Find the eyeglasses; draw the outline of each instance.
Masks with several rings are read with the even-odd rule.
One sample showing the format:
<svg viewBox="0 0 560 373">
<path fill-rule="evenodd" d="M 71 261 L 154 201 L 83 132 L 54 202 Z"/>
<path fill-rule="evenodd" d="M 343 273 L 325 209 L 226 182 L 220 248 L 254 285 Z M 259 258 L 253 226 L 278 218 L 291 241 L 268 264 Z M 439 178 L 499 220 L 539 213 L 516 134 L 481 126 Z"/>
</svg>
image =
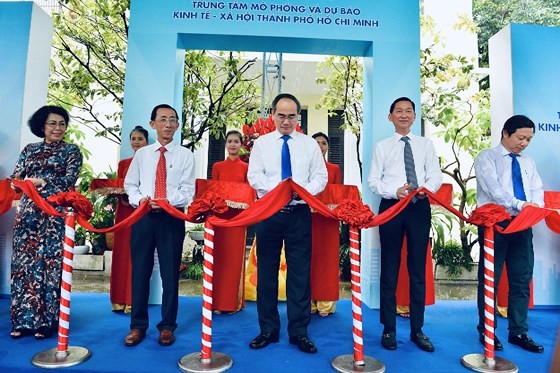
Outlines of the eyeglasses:
<svg viewBox="0 0 560 373">
<path fill-rule="evenodd" d="M 56 128 L 57 126 L 63 129 L 64 129 L 67 127 L 67 123 L 63 121 L 59 122 L 53 121 L 48 121 L 50 122 L 45 122 L 45 125 L 52 129 Z"/>
<path fill-rule="evenodd" d="M 298 115 L 296 114 L 284 115 L 286 114 L 275 114 L 276 117 L 282 122 L 283 122 L 287 119 L 290 122 L 296 121 L 298 119 Z"/>
<path fill-rule="evenodd" d="M 178 122 L 176 118 L 160 118 L 156 120 L 158 123 L 163 124 L 168 123 L 172 125 L 177 124 Z"/>
</svg>

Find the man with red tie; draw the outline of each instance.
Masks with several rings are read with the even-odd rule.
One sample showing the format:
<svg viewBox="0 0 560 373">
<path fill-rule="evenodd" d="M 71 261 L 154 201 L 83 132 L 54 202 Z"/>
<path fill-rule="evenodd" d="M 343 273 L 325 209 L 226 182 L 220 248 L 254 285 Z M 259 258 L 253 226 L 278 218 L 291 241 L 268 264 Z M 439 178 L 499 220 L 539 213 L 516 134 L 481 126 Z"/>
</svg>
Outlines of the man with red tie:
<svg viewBox="0 0 560 373">
<path fill-rule="evenodd" d="M 544 207 L 544 193 L 542 181 L 538 173 L 533 159 L 522 153 L 532 140 L 535 130 L 534 122 L 524 115 L 514 115 L 504 123 L 500 145 L 481 151 L 475 159 L 475 168 L 477 183 L 477 203 L 479 207 L 491 203 L 501 205 L 514 217 L 523 209 L 529 206 Z M 530 294 L 530 283 L 533 274 L 534 256 L 531 228 L 511 234 L 494 233 L 494 270 L 496 288 L 499 283 L 503 268 L 506 262 L 509 284 L 508 303 L 509 343 L 517 345 L 530 352 L 542 353 L 545 348 L 532 340 L 528 335 L 528 324 L 527 320 Z M 484 266 L 480 263 L 478 273 L 478 301 L 479 323 L 477 327 L 481 344 L 485 342 L 484 330 L 485 308 L 484 285 Z M 479 227 L 480 260 L 484 259 L 484 228 Z M 494 344 L 495 350 L 503 350 L 503 345 L 495 335 Z M 497 224 L 505 229 L 511 222 L 506 220 Z M 495 329 L 497 327 L 497 319 L 494 314 Z"/>
<path fill-rule="evenodd" d="M 135 346 L 144 339 L 149 324 L 148 315 L 149 283 L 154 263 L 154 252 L 157 247 L 163 289 L 162 300 L 162 318 L 157 327 L 160 333 L 158 341 L 161 346 L 168 346 L 174 343 L 175 337 L 173 333 L 177 326 L 176 320 L 178 309 L 178 286 L 179 272 L 185 229 L 184 221 L 173 217 L 164 211 L 156 204 L 156 200 L 166 200 L 180 211 L 190 202 L 194 194 L 194 158 L 192 153 L 172 139 L 179 126 L 177 111 L 167 104 L 161 104 L 152 109 L 150 125 L 158 133 L 156 142 L 140 149 L 136 152 L 125 179 L 124 186 L 129 197 L 129 203 L 136 208 L 146 200 L 153 210 L 132 226 L 131 239 L 132 284 L 132 305 L 130 331 L 125 340 L 125 346 Z"/>
<path fill-rule="evenodd" d="M 296 345 L 302 352 L 313 353 L 318 351 L 307 335 L 307 327 L 310 321 L 311 309 L 310 273 L 311 259 L 311 213 L 308 205 L 295 192 L 290 202 L 275 214 L 259 223 L 256 228 L 257 242 L 257 305 L 260 333 L 249 345 L 251 349 L 260 349 L 279 341 L 280 319 L 278 309 L 278 273 L 281 249 L 284 242 L 288 269 L 287 280 L 287 308 L 289 343 Z M 325 188 L 327 181 L 327 170 L 319 147 L 313 138 L 296 131 L 301 105 L 295 96 L 284 93 L 277 96 L 272 103 L 272 113 L 276 131 L 260 137 L 255 143 L 249 160 L 248 181 L 260 197 L 271 191 L 283 180 L 289 177 L 313 195 L 320 193 Z"/>
</svg>

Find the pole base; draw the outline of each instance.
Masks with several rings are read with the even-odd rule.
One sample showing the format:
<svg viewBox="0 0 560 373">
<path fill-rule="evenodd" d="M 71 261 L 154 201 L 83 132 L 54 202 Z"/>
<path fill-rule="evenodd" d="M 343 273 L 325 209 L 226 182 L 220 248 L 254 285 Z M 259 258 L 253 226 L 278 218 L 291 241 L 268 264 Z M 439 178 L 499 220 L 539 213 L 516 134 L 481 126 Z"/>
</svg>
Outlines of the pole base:
<svg viewBox="0 0 560 373">
<path fill-rule="evenodd" d="M 364 356 L 364 365 L 354 365 L 354 357 L 351 353 L 346 355 L 342 355 L 336 358 L 332 362 L 332 366 L 336 371 L 345 373 L 350 372 L 370 372 L 381 373 L 385 372 L 385 364 L 376 359 L 368 356 Z"/>
<path fill-rule="evenodd" d="M 211 357 L 209 362 L 205 363 L 201 361 L 201 352 L 196 352 L 184 356 L 179 360 L 178 365 L 183 372 L 196 373 L 205 373 L 210 372 L 214 373 L 223 372 L 229 369 L 233 365 L 233 360 L 226 354 L 218 352 L 212 352 Z"/>
<path fill-rule="evenodd" d="M 499 372 L 518 373 L 518 367 L 513 363 L 505 359 L 496 356 L 493 360 L 488 360 L 484 354 L 469 354 L 464 356 L 461 360 L 461 364 L 465 367 L 474 371 L 479 372 Z"/>
<path fill-rule="evenodd" d="M 67 351 L 57 354 L 58 350 L 56 347 L 51 349 L 40 352 L 33 356 L 32 360 L 32 364 L 38 367 L 50 369 L 69 367 L 74 366 L 89 359 L 91 356 L 91 352 L 87 349 L 83 347 L 69 346 Z"/>
</svg>

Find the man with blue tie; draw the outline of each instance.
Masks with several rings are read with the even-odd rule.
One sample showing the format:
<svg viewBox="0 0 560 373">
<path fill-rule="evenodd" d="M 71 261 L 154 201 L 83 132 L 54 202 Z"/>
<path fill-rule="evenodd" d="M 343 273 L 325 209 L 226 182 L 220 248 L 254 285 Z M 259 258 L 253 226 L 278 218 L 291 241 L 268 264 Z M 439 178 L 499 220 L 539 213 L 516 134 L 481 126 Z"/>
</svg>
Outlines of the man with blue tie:
<svg viewBox="0 0 560 373">
<path fill-rule="evenodd" d="M 396 291 L 404 234 L 407 241 L 407 262 L 410 281 L 410 338 L 421 350 L 433 352 L 435 348 L 423 331 L 426 287 L 425 282 L 426 252 L 428 245 L 431 216 L 430 205 L 425 193 L 420 192 L 414 198 L 395 218 L 379 227 L 381 250 L 380 295 L 380 320 L 384 327 L 381 340 L 382 346 L 389 350 L 397 349 L 396 328 Z M 379 213 L 386 211 L 408 195 L 413 190 L 424 187 L 435 194 L 442 184 L 442 174 L 438 158 L 432 140 L 411 134 L 410 129 L 416 118 L 414 101 L 407 97 L 399 97 L 391 104 L 388 117 L 395 129 L 394 135 L 377 143 L 372 158 L 368 184 L 371 190 L 381 197 Z"/>
<path fill-rule="evenodd" d="M 307 335 L 307 327 L 310 321 L 311 311 L 310 273 L 311 253 L 311 215 L 309 207 L 295 192 L 291 201 L 278 212 L 256 226 L 257 246 L 257 305 L 260 333 L 249 345 L 251 349 L 260 349 L 279 341 L 280 321 L 278 310 L 278 273 L 281 249 L 284 242 L 287 265 L 287 308 L 289 343 L 296 345 L 302 352 L 313 353 L 318 351 Z M 289 177 L 313 195 L 322 192 L 327 182 L 327 170 L 319 147 L 313 138 L 295 131 L 301 109 L 301 105 L 297 98 L 290 94 L 283 93 L 276 96 L 271 105 L 272 114 L 276 130 L 259 138 L 255 143 L 251 153 L 247 178 L 250 184 L 257 192 L 259 199 L 272 190 L 283 180 Z"/>
<path fill-rule="evenodd" d="M 535 131 L 535 124 L 525 115 L 514 115 L 506 121 L 503 127 L 501 141 L 497 146 L 481 151 L 475 159 L 475 168 L 477 183 L 477 203 L 479 207 L 491 203 L 503 206 L 513 217 L 527 206 L 544 207 L 543 185 L 533 160 L 521 152 L 529 145 Z M 523 231 L 505 235 L 495 232 L 494 241 L 494 267 L 496 291 L 504 264 L 506 262 L 509 285 L 508 304 L 509 342 L 532 352 L 544 352 L 544 347 L 536 343 L 527 335 L 528 329 L 527 318 L 530 292 L 529 287 L 533 272 L 534 256 L 532 240 L 532 228 Z M 484 266 L 480 264 L 478 274 L 478 283 L 479 339 L 484 345 Z M 479 228 L 480 258 L 484 258 L 484 228 Z M 494 346 L 496 350 L 502 350 L 503 346 L 496 336 Z M 504 221 L 497 224 L 504 228 L 508 226 L 511 221 Z M 495 328 L 497 328 L 497 320 L 494 316 Z"/>
</svg>

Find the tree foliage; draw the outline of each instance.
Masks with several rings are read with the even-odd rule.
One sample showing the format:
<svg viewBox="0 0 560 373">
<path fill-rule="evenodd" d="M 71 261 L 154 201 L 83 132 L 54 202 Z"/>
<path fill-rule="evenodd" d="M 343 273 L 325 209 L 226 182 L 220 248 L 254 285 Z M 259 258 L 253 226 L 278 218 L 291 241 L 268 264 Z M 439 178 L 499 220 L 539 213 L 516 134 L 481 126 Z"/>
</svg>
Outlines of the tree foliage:
<svg viewBox="0 0 560 373">
<path fill-rule="evenodd" d="M 434 125 L 438 129 L 437 136 L 441 137 L 450 148 L 451 152 L 449 159 L 440 157 L 442 172 L 452 178 L 459 190 L 455 195 L 455 204 L 461 213 L 468 214 L 476 204 L 476 190 L 471 182 L 475 180 L 473 160 L 480 151 L 490 146 L 490 130 L 491 126 L 489 106 L 489 92 L 485 89 L 479 89 L 478 84 L 482 76 L 475 72 L 476 60 L 448 53 L 440 54 L 436 51 L 446 50 L 443 39 L 435 28 L 432 20 L 428 17 L 422 17 L 421 22 L 423 35 L 428 36 L 432 43 L 421 49 L 421 75 L 422 119 Z M 476 233 L 471 226 L 458 218 L 460 240 L 464 255 L 468 256 L 477 240 Z M 472 31 L 477 30 L 473 24 L 464 19 L 460 19 L 458 25 Z"/>
<path fill-rule="evenodd" d="M 201 140 L 204 133 L 208 132 L 216 138 L 223 137 L 226 127 L 240 128 L 247 123 L 251 123 L 256 119 L 260 89 L 256 81 L 260 76 L 250 77 L 247 73 L 250 67 L 255 63 L 255 59 L 249 60 L 243 60 L 241 54 L 236 52 L 187 51 L 185 58 L 185 69 L 184 102 L 182 117 L 183 126 L 182 131 L 183 145 L 194 150 Z"/>
<path fill-rule="evenodd" d="M 49 100 L 72 111 L 74 122 L 91 128 L 97 135 L 120 144 L 127 43 L 130 0 L 60 0 L 60 10 L 53 14 L 55 37 L 53 43 L 53 54 L 49 92 Z M 207 51 L 185 51 L 185 82 L 182 118 L 182 145 L 194 149 L 200 142 L 206 132 L 216 137 L 222 136 L 226 126 L 240 127 L 247 121 L 252 120 L 255 98 L 258 92 L 258 87 L 253 78 L 247 78 L 247 71 L 254 61 L 243 61 L 240 52 L 223 52 L 212 54 Z"/>
<path fill-rule="evenodd" d="M 55 34 L 53 41 L 53 54 L 50 79 L 49 100 L 70 109 L 74 108 L 74 121 L 92 129 L 98 136 L 102 136 L 116 143 L 120 143 L 120 124 L 122 116 L 124 77 L 128 31 L 128 10 L 130 4 L 128 0 L 61 0 L 59 12 L 53 14 Z M 114 110 L 100 112 L 99 103 L 114 103 Z"/>
<path fill-rule="evenodd" d="M 342 110 L 343 124 L 342 129 L 351 131 L 356 137 L 356 151 L 360 175 L 362 178 L 362 163 L 360 150 L 361 134 L 361 129 L 363 121 L 363 68 L 360 58 L 347 56 L 329 56 L 323 62 L 319 63 L 317 68 L 319 75 L 316 82 L 327 86 L 327 91 L 321 98 L 316 107 L 317 109 L 321 108 L 325 108 L 329 110 L 329 115 L 337 115 L 334 110 Z"/>
<path fill-rule="evenodd" d="M 488 40 L 495 34 L 510 23 L 535 24 L 541 25 L 556 26 L 560 26 L 560 0 L 473 0 L 473 16 L 474 20 L 478 25 L 480 30 L 478 34 L 480 61 L 480 66 L 488 66 Z"/>
</svg>

